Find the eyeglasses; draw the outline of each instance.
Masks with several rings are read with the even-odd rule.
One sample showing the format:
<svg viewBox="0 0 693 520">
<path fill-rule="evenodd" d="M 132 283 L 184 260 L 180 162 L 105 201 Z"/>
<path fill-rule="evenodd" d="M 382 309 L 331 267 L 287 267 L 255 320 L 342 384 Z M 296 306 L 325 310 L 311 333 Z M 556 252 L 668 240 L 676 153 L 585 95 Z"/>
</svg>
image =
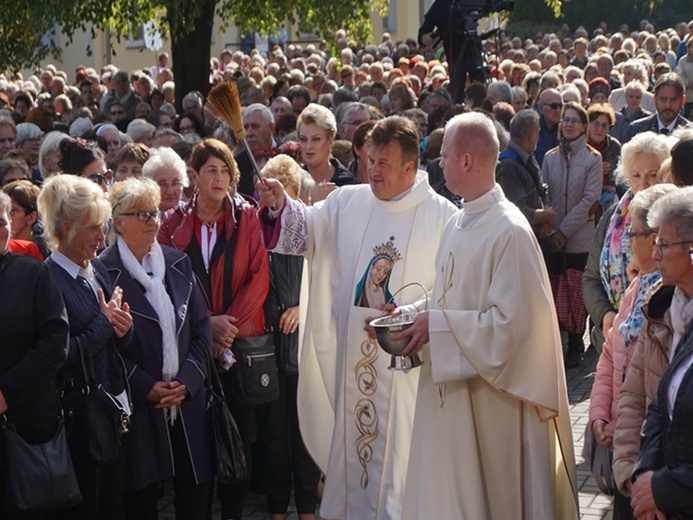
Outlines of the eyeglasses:
<svg viewBox="0 0 693 520">
<path fill-rule="evenodd" d="M 165 182 L 161 182 L 157 183 L 159 187 L 162 192 L 170 189 L 175 190 L 180 190 L 182 187 L 182 183 L 180 182 L 167 183 Z"/>
<path fill-rule="evenodd" d="M 630 238 L 641 237 L 646 237 L 651 235 L 654 231 L 644 231 L 640 232 L 632 231 L 632 224 L 627 224 L 626 229 L 627 234 Z"/>
<path fill-rule="evenodd" d="M 110 114 L 111 116 L 120 115 L 124 114 L 124 111 L 122 110 L 118 110 L 120 111 L 110 111 Z"/>
<path fill-rule="evenodd" d="M 158 211 L 138 211 L 132 212 L 120 213 L 120 216 L 137 216 L 138 220 L 144 223 L 148 223 L 153 218 L 155 222 L 159 222 L 160 219 Z"/>
<path fill-rule="evenodd" d="M 21 207 L 12 207 L 8 212 L 10 217 L 12 217 L 18 212 L 28 213 L 29 212 L 25 209 Z"/>
<path fill-rule="evenodd" d="M 575 125 L 582 124 L 582 120 L 575 118 L 564 118 L 560 121 L 564 124 Z"/>
<path fill-rule="evenodd" d="M 679 245 L 683 245 L 693 243 L 693 240 L 680 241 L 671 243 L 661 243 L 658 238 L 655 241 L 655 245 L 660 256 L 664 256 L 665 251 L 672 246 Z"/>
<path fill-rule="evenodd" d="M 599 123 L 595 121 L 594 121 L 589 124 L 594 128 L 604 130 L 610 128 L 610 125 L 607 123 Z"/>
<path fill-rule="evenodd" d="M 85 175 L 88 179 L 98 184 L 109 184 L 112 179 L 113 174 L 111 170 L 107 170 L 104 174 L 96 173 Z"/>
<path fill-rule="evenodd" d="M 543 105 L 546 106 L 552 109 L 553 110 L 557 110 L 562 108 L 563 107 L 563 103 L 548 103 Z"/>
</svg>

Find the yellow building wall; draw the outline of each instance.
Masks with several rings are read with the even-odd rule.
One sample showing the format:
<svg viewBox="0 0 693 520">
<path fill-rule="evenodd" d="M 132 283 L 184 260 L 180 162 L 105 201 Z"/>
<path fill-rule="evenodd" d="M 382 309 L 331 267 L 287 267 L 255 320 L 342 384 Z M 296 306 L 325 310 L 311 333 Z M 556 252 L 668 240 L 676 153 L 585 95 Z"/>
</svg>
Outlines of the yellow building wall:
<svg viewBox="0 0 693 520">
<path fill-rule="evenodd" d="M 43 64 L 53 63 L 57 68 L 66 72 L 70 81 L 78 65 L 95 68 L 97 72 L 110 63 L 129 71 L 155 65 L 157 52 L 150 51 L 143 46 L 134 46 L 125 38 L 115 42 L 110 54 L 107 35 L 102 31 L 97 32 L 96 37 L 92 38 L 89 30 L 76 33 L 71 44 L 61 33 L 57 35 L 59 45 L 64 49 L 61 58 L 50 57 L 43 61 Z M 391 0 L 396 23 L 388 31 L 394 40 L 404 40 L 410 37 L 416 38 L 424 14 L 434 0 Z M 236 49 L 240 47 L 240 36 L 236 26 L 230 26 L 224 31 L 215 31 L 211 48 L 211 55 L 218 57 L 224 48 Z M 373 12 L 371 16 L 373 27 L 373 42 L 380 43 L 383 32 L 383 18 Z M 286 28 L 290 42 L 302 40 L 293 27 L 288 23 Z M 170 42 L 164 37 L 161 51 L 170 52 Z M 215 27 L 222 27 L 221 19 L 216 16 Z M 87 55 L 87 50 L 90 46 L 92 55 Z M 25 76 L 34 72 L 26 69 Z"/>
</svg>

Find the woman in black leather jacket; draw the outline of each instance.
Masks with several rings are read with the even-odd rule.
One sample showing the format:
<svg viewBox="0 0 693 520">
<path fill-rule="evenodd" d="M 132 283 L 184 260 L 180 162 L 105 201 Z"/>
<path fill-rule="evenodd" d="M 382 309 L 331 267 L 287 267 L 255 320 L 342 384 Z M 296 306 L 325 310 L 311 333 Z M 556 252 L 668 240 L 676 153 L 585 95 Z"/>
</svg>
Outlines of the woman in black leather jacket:
<svg viewBox="0 0 693 520">
<path fill-rule="evenodd" d="M 320 472 L 305 448 L 299 431 L 297 405 L 299 299 L 304 258 L 295 256 L 270 253 L 270 289 L 265 306 L 265 317 L 274 332 L 274 342 L 279 371 L 280 397 L 275 401 L 258 408 L 260 438 L 265 464 L 266 487 L 270 520 L 285 520 L 293 485 L 295 501 L 300 520 L 314 520 L 317 501 L 317 488 Z M 264 176 L 278 179 L 292 198 L 298 199 L 301 188 L 301 169 L 295 161 L 286 155 L 278 155 L 270 160 L 262 170 Z"/>
</svg>

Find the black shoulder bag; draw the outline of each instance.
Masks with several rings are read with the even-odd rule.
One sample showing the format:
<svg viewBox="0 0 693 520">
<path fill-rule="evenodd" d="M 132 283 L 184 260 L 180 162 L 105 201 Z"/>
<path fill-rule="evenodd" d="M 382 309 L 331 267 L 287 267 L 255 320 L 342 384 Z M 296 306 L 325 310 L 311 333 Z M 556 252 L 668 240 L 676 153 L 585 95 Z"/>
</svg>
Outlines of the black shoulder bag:
<svg viewBox="0 0 693 520">
<path fill-rule="evenodd" d="M 67 442 L 63 418 L 58 421 L 56 432 L 49 441 L 39 444 L 29 444 L 18 434 L 13 424 L 3 415 L 4 423 L 2 427 L 5 489 L 5 500 L 2 508 L 7 512 L 31 513 L 45 511 L 52 511 L 78 504 L 82 500 Z"/>
<path fill-rule="evenodd" d="M 229 384 L 233 391 L 227 397 L 232 402 L 242 406 L 259 405 L 275 401 L 279 396 L 278 372 L 273 333 L 249 337 L 235 338 L 231 349 L 236 358 L 236 362 L 228 371 Z M 233 232 L 225 255 L 224 276 L 224 305 L 227 309 L 232 303 L 232 290 L 231 286 L 233 261 L 235 249 L 237 231 Z M 239 213 L 236 209 L 236 220 L 239 221 Z M 251 320 L 251 325 L 255 328 Z"/>
<path fill-rule="evenodd" d="M 72 422 L 69 434 L 69 441 L 72 453 L 81 460 L 98 465 L 108 465 L 116 461 L 122 442 L 122 436 L 129 431 L 129 416 L 117 398 L 107 391 L 102 384 L 96 382 L 91 352 L 79 348 L 84 382 L 82 389 L 76 389 L 66 392 L 61 399 L 64 412 Z M 127 395 L 127 383 L 125 378 Z"/>
<path fill-rule="evenodd" d="M 244 480 L 247 473 L 246 461 L 242 441 L 236 424 L 228 408 L 219 376 L 214 362 L 208 352 L 207 367 L 207 377 L 205 381 L 205 387 L 207 402 L 207 415 L 209 426 L 214 468 L 216 476 L 226 485 Z"/>
</svg>

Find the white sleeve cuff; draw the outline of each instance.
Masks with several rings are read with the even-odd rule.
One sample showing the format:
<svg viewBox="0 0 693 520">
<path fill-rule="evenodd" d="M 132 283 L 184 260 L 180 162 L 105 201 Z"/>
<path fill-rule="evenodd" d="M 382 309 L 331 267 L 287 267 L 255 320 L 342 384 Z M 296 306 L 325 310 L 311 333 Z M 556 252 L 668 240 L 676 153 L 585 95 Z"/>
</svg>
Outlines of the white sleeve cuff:
<svg viewBox="0 0 693 520">
<path fill-rule="evenodd" d="M 450 331 L 442 311 L 432 309 L 429 313 L 429 326 L 430 352 L 432 376 L 434 383 L 439 384 L 455 381 L 470 379 L 478 375 L 476 371 L 461 351 Z"/>
</svg>

